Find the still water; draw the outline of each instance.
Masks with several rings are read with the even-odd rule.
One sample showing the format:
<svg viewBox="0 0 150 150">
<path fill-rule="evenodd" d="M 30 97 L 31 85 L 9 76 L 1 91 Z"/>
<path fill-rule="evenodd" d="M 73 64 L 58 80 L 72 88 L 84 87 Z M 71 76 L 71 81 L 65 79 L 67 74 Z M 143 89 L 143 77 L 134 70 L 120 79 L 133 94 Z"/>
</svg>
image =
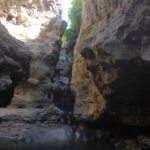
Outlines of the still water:
<svg viewBox="0 0 150 150">
<path fill-rule="evenodd" d="M 20 129 L 19 134 L 20 139 L 16 141 L 6 140 L 5 140 L 3 144 L 0 145 L 0 150 L 114 150 L 113 146 L 109 143 L 106 143 L 99 141 L 97 135 L 96 130 L 93 129 L 81 128 L 65 125 L 61 125 L 59 126 L 55 126 L 42 128 L 38 128 Z"/>
</svg>

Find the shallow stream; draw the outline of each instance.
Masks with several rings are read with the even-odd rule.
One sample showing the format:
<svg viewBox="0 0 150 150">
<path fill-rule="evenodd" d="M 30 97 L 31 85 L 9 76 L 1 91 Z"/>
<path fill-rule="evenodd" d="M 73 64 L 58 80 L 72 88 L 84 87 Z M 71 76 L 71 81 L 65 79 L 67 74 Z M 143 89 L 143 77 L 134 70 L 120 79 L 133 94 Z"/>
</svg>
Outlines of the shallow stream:
<svg viewBox="0 0 150 150">
<path fill-rule="evenodd" d="M 109 143 L 106 144 L 102 142 L 98 139 L 100 135 L 98 135 L 96 130 L 92 129 L 88 129 L 83 127 L 79 127 L 64 125 L 56 125 L 58 126 L 42 127 L 35 127 L 30 126 L 26 127 L 21 127 L 13 129 L 13 128 L 6 131 L 4 131 L 8 129 L 4 128 L 2 133 L 0 136 L 0 150 L 14 150 L 12 149 L 19 150 L 114 150 L 113 146 Z M 8 132 L 7 134 L 5 133 Z"/>
</svg>

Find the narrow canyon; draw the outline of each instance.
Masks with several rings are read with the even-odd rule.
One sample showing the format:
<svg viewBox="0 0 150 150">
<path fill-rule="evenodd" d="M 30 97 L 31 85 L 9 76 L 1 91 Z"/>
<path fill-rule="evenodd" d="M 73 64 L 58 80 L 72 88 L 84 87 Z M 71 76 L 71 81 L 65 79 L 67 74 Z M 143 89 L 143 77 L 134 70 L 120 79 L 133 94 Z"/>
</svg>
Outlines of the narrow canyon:
<svg viewBox="0 0 150 150">
<path fill-rule="evenodd" d="M 68 24 L 62 19 L 62 0 L 0 0 L 0 150 L 24 149 L 56 149 L 61 150 L 65 149 L 70 150 L 92 150 L 150 150 L 150 87 L 150 0 L 83 0 L 83 5 L 80 29 L 75 44 L 65 43 L 62 47 L 62 38 Z M 68 117 L 69 113 L 71 123 L 66 123 L 62 122 L 62 111 Z"/>
</svg>

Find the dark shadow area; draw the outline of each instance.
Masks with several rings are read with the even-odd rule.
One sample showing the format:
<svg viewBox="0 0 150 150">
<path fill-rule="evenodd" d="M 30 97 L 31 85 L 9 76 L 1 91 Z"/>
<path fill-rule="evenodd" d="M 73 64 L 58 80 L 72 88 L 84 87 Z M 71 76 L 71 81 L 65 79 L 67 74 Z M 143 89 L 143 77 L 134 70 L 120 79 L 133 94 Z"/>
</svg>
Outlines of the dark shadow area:
<svg viewBox="0 0 150 150">
<path fill-rule="evenodd" d="M 29 48 L 22 42 L 16 39 L 12 36 L 9 33 L 5 27 L 1 24 L 0 25 L 0 107 L 7 107 L 11 102 L 12 98 L 14 94 L 14 89 L 16 85 L 19 81 L 26 80 L 29 76 L 29 65 L 31 58 L 32 54 L 33 53 L 29 52 Z"/>
<path fill-rule="evenodd" d="M 150 63 L 142 60 L 134 59 L 136 60 L 126 61 L 117 61 L 114 67 L 119 69 L 118 75 L 118 79 L 113 82 L 109 85 L 113 91 L 113 93 L 109 95 L 104 96 L 107 101 L 107 106 L 105 111 L 101 116 L 98 122 L 102 123 L 103 124 L 111 124 L 116 126 L 118 124 L 124 124 L 142 126 L 147 126 L 150 124 L 149 120 L 150 112 L 150 82 Z"/>
<path fill-rule="evenodd" d="M 150 114 L 149 108 L 150 104 L 150 68 L 150 63 L 142 61 L 138 63 L 139 62 L 130 61 L 132 62 L 124 61 L 117 61 L 116 66 L 116 67 L 120 68 L 119 70 L 118 77 L 119 77 L 116 81 L 111 84 L 111 87 L 114 91 L 114 93 L 106 98 L 108 98 L 108 106 L 109 104 L 113 110 L 113 107 L 116 111 L 118 108 L 118 113 L 120 112 L 121 114 L 120 110 L 125 109 L 128 111 L 130 111 L 130 115 L 135 115 L 139 114 L 143 115 Z"/>
</svg>

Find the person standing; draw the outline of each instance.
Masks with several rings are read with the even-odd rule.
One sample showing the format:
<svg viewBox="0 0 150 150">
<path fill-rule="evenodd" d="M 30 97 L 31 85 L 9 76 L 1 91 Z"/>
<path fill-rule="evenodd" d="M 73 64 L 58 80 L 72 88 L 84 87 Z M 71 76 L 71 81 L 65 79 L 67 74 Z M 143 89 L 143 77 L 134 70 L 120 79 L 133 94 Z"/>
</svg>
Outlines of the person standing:
<svg viewBox="0 0 150 150">
<path fill-rule="evenodd" d="M 61 110 L 60 115 L 60 121 L 62 125 L 64 122 L 64 112 L 65 111 Z"/>
</svg>

